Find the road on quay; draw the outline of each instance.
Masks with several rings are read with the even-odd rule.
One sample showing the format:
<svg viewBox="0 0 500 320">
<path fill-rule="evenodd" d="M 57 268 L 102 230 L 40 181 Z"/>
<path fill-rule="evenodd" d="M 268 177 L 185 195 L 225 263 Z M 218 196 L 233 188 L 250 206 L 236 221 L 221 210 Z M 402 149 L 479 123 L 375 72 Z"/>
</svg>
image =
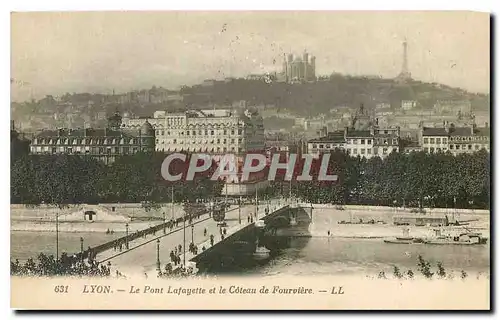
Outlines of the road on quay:
<svg viewBox="0 0 500 320">
<path fill-rule="evenodd" d="M 98 255 L 97 260 L 105 263 L 110 262 L 112 272 L 118 271 L 124 275 L 137 274 L 143 274 L 156 277 L 157 273 L 157 239 L 160 239 L 160 261 L 162 270 L 164 270 L 166 264 L 171 262 L 170 257 L 170 252 L 180 245 L 184 246 L 184 239 L 183 224 L 181 223 L 178 228 L 174 228 L 171 232 L 168 228 L 165 236 L 162 229 L 155 234 L 157 235 L 149 235 L 145 238 L 137 239 L 129 243 L 130 250 L 121 252 L 111 249 Z M 193 221 L 192 226 L 186 221 L 185 235 L 186 251 L 186 265 L 193 256 L 188 249 L 189 244 L 193 241 L 198 247 L 199 252 L 201 252 L 202 247 L 209 248 L 210 244 L 210 235 L 214 235 L 214 245 L 221 241 L 220 228 L 214 220 L 206 214 L 199 219 Z M 227 233 L 226 238 L 235 232 L 250 224 L 248 217 L 255 214 L 255 205 L 247 205 L 241 207 L 241 211 L 235 206 L 231 206 L 228 212 L 226 212 Z M 269 204 L 270 213 L 274 211 L 285 204 L 283 200 L 279 206 L 277 200 L 271 200 Z M 259 218 L 263 216 L 268 204 L 263 202 L 259 206 L 258 210 Z M 184 261 L 184 256 L 181 254 L 181 265 Z M 207 236 L 204 235 L 204 229 L 207 229 Z M 239 222 L 239 216 L 241 213 L 241 225 Z M 185 251 L 183 247 L 181 253 Z"/>
</svg>

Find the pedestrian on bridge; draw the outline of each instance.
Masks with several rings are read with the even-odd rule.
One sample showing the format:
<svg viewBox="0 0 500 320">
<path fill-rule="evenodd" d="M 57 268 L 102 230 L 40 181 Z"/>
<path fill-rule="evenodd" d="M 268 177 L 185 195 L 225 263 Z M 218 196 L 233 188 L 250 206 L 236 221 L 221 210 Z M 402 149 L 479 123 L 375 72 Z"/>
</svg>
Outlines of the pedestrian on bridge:
<svg viewBox="0 0 500 320">
<path fill-rule="evenodd" d="M 215 245 L 214 244 L 214 236 L 212 235 L 210 235 L 210 238 L 211 246 Z"/>
<path fill-rule="evenodd" d="M 204 237 L 208 236 L 207 235 L 207 230 L 208 229 L 204 228 Z"/>
</svg>

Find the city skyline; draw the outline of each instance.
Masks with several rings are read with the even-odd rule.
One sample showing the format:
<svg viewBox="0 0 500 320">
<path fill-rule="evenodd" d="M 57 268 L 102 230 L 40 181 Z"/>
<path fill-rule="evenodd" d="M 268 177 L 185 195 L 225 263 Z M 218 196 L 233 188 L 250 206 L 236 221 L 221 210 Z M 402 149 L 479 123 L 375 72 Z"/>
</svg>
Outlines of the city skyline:
<svg viewBox="0 0 500 320">
<path fill-rule="evenodd" d="M 120 92 L 156 86 L 175 88 L 183 84 L 192 85 L 207 79 L 220 79 L 270 71 L 281 72 L 284 53 L 302 54 L 305 49 L 316 56 L 317 75 L 328 75 L 334 72 L 355 75 L 379 75 L 386 78 L 395 78 L 401 71 L 403 51 L 402 43 L 406 37 L 408 44 L 408 67 L 414 79 L 429 82 L 437 82 L 475 92 L 488 93 L 490 84 L 489 15 L 485 13 L 461 12 L 217 12 L 92 12 L 83 13 L 68 12 L 64 13 L 14 13 L 11 17 L 11 77 L 17 80 L 11 87 L 13 100 L 27 100 L 31 97 L 40 98 L 47 94 L 57 95 L 66 92 L 89 92 L 111 93 L 113 89 Z"/>
</svg>

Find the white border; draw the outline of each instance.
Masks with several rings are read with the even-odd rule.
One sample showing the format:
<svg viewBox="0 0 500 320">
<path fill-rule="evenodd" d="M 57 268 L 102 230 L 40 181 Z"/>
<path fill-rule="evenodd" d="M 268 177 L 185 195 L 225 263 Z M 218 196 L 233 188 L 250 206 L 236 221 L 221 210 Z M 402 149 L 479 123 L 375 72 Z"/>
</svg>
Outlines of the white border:
<svg viewBox="0 0 500 320">
<path fill-rule="evenodd" d="M 233 1 L 222 1 L 218 0 L 204 1 L 183 0 L 176 3 L 163 4 L 159 1 L 146 0 L 136 1 L 125 0 L 117 1 L 89 0 L 79 3 L 73 1 L 53 0 L 37 1 L 37 0 L 1 1 L 1 37 L 6 45 L 1 52 L 2 56 L 1 70 L 3 75 L 1 83 L 2 111 L 1 117 L 6 135 L 10 124 L 10 98 L 10 85 L 7 81 L 7 73 L 10 73 L 10 11 L 67 11 L 76 10 L 80 11 L 99 10 L 200 10 L 204 9 L 217 10 L 355 10 L 461 10 L 491 12 L 498 12 L 499 1 L 488 0 L 482 1 L 457 1 L 419 0 L 412 3 L 405 1 L 368 1 L 344 1 L 333 4 L 326 1 L 309 0 L 305 1 L 287 0 L 273 3 L 263 0 L 254 0 L 248 3 Z M 10 222 L 9 218 L 10 188 L 7 181 L 10 174 L 8 152 L 4 152 L 0 176 L 3 180 L 1 196 L 2 204 L 4 209 L 2 214 L 3 249 L 10 248 Z M 15 316 L 10 309 L 10 288 L 4 284 L 10 282 L 8 261 L 7 256 L 1 266 L 0 274 L 6 278 L 3 283 L 1 297 L 2 309 L 9 318 Z M 453 317 L 457 315 L 426 315 L 428 319 L 439 319 L 443 317 Z M 100 318 L 104 319 L 104 315 L 77 315 L 82 318 Z M 1 139 L 3 150 L 9 150 L 8 139 Z M 500 111 L 497 111 L 492 127 L 496 128 Z M 256 314 L 260 318 L 270 318 L 270 315 Z M 494 198 L 500 199 L 498 190 L 496 188 Z M 498 94 L 498 83 L 496 83 L 494 90 Z M 336 314 L 332 316 L 342 318 L 346 316 Z M 500 143 L 497 142 L 494 147 L 495 152 Z M 498 225 L 499 217 L 494 225 L 499 230 Z M 494 40 L 498 40 L 497 33 Z M 300 314 L 300 318 L 307 315 Z M 212 315 L 216 317 L 221 317 L 221 315 Z M 167 317 L 176 317 L 172 314 Z M 206 318 L 208 315 L 199 315 Z M 495 58 L 499 57 L 497 52 Z M 496 214 L 496 210 L 491 211 Z"/>
</svg>

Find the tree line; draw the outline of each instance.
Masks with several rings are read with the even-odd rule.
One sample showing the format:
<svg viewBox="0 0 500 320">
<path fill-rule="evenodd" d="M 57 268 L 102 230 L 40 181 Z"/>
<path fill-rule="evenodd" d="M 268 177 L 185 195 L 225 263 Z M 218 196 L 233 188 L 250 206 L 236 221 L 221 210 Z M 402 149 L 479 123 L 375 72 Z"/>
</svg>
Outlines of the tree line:
<svg viewBox="0 0 500 320">
<path fill-rule="evenodd" d="M 350 157 L 342 151 L 338 150 L 331 153 L 329 168 L 339 176 L 338 182 L 310 181 L 293 181 L 291 185 L 293 195 L 308 202 L 319 203 L 378 205 L 415 207 L 468 208 L 490 208 L 490 155 L 485 150 L 471 154 L 462 154 L 455 156 L 449 153 L 441 153 L 429 154 L 422 152 L 406 154 L 400 153 L 393 153 L 384 159 L 376 157 L 368 159 L 359 157 Z M 271 188 L 275 190 L 290 190 L 283 186 L 291 183 L 275 181 Z"/>
<path fill-rule="evenodd" d="M 377 205 L 414 207 L 471 208 L 490 208 L 490 155 L 485 151 L 454 156 L 449 153 L 426 154 L 422 152 L 409 154 L 393 153 L 384 159 L 377 157 L 369 158 L 351 157 L 341 150 L 331 152 L 327 174 L 338 174 L 338 182 L 322 181 L 278 181 L 285 175 L 279 171 L 277 178 L 266 191 L 259 192 L 259 196 L 289 196 L 291 186 L 293 195 L 307 202 L 320 203 Z M 171 202 L 171 188 L 174 188 L 174 201 L 192 203 L 199 199 L 213 198 L 221 195 L 223 182 L 210 180 L 217 165 L 202 174 L 198 174 L 193 181 L 166 182 L 161 174 L 161 166 L 166 155 L 162 153 L 140 154 L 120 157 L 109 166 L 93 158 L 67 155 L 22 155 L 11 163 L 11 202 L 32 205 L 41 204 L 64 205 L 84 203 L 135 203 L 139 202 L 160 203 Z M 300 164 L 295 175 L 301 174 Z M 173 167 L 172 174 L 179 171 Z"/>
<path fill-rule="evenodd" d="M 174 189 L 174 202 L 196 202 L 196 199 L 219 196 L 222 189 L 222 182 L 209 180 L 214 170 L 209 170 L 204 174 L 197 174 L 193 181 L 179 181 L 174 183 L 166 181 L 161 174 L 161 166 L 166 155 L 162 153 L 139 153 L 134 155 L 118 157 L 114 163 L 107 165 L 100 161 L 91 157 L 68 155 L 23 155 L 11 163 L 11 203 L 32 205 L 45 204 L 61 206 L 84 203 L 90 204 L 103 203 L 130 203 L 147 202 L 152 204 L 170 202 Z"/>
</svg>

